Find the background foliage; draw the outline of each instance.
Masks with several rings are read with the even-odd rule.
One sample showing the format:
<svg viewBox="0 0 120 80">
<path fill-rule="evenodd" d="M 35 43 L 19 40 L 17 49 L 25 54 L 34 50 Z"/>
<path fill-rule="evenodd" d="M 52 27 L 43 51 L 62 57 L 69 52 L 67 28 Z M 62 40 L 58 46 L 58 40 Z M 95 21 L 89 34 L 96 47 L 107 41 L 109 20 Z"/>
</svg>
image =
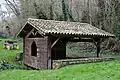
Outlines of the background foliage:
<svg viewBox="0 0 120 80">
<path fill-rule="evenodd" d="M 119 40 L 120 40 L 120 24 L 118 24 L 116 28 L 116 34 Z"/>
</svg>

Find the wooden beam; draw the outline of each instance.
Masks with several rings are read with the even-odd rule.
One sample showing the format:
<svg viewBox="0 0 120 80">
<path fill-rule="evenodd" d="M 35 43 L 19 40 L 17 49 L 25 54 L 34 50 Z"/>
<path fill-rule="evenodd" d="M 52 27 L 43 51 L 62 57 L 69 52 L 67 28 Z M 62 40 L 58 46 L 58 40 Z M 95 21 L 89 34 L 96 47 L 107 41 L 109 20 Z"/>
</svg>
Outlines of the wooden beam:
<svg viewBox="0 0 120 80">
<path fill-rule="evenodd" d="M 36 31 L 35 33 L 35 37 L 37 35 L 38 31 Z"/>
<path fill-rule="evenodd" d="M 69 39 L 68 42 L 93 42 L 93 40 L 91 39 Z"/>
<path fill-rule="evenodd" d="M 31 35 L 29 34 L 33 34 L 32 33 L 35 29 L 34 28 L 24 37 L 27 38 Z"/>
<path fill-rule="evenodd" d="M 52 45 L 51 47 L 52 49 L 55 45 L 60 39 L 61 38 L 57 38 Z"/>
</svg>

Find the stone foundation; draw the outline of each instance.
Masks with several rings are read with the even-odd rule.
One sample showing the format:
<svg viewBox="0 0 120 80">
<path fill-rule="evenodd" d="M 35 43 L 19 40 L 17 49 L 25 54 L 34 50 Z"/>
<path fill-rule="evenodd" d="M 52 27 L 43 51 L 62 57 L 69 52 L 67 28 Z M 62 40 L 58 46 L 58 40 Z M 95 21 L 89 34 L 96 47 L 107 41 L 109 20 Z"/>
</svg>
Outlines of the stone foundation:
<svg viewBox="0 0 120 80">
<path fill-rule="evenodd" d="M 80 59 L 65 59 L 57 60 L 53 60 L 53 63 L 52 68 L 55 69 L 61 68 L 61 67 L 74 64 L 78 64 L 91 63 L 98 62 L 107 61 L 114 60 L 114 58 L 84 58 Z"/>
</svg>

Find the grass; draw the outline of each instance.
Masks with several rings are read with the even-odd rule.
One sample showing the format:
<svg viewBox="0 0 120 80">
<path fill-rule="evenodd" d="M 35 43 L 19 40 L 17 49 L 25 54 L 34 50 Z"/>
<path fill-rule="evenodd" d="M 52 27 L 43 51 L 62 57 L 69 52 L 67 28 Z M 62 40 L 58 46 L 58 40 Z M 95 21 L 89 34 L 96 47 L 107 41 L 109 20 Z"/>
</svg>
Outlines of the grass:
<svg viewBox="0 0 120 80">
<path fill-rule="evenodd" d="M 14 70 L 4 71 L 0 73 L 0 80 L 120 80 L 120 61 L 112 61 L 108 62 L 94 63 L 87 64 L 83 64 L 68 66 L 60 69 L 54 70 L 39 70 L 41 71 L 33 70 Z"/>
<path fill-rule="evenodd" d="M 0 80 L 120 80 L 120 61 L 110 61 L 108 62 L 104 62 L 94 63 L 84 64 L 72 65 L 64 67 L 59 69 L 53 70 L 7 70 L 0 72 Z M 3 44 L 6 39 L 1 39 L 2 41 L 0 43 L 0 61 L 4 61 L 3 60 L 7 61 L 12 64 L 17 65 L 15 62 L 15 58 L 16 54 L 17 53 L 22 51 L 22 44 L 20 44 L 20 50 L 9 50 L 3 49 Z"/>
<path fill-rule="evenodd" d="M 21 52 L 22 52 L 22 44 L 18 44 L 20 45 L 20 49 L 18 50 L 11 50 L 3 49 L 4 41 L 7 39 L 0 39 L 1 40 L 3 41 L 0 41 L 0 61 L 3 60 L 10 62 L 13 62 L 15 58 L 16 54 L 16 53 Z M 9 40 L 10 40 L 10 39 L 9 38 Z"/>
<path fill-rule="evenodd" d="M 15 60 L 16 58 L 17 53 L 22 52 L 22 44 L 21 43 L 17 43 L 20 45 L 20 49 L 18 50 L 8 50 L 3 48 L 3 47 L 5 40 L 12 40 L 10 39 L 0 39 L 1 40 L 0 43 L 0 61 L 3 61 L 8 62 L 13 65 L 17 66 L 21 66 L 22 65 L 18 65 Z"/>
</svg>

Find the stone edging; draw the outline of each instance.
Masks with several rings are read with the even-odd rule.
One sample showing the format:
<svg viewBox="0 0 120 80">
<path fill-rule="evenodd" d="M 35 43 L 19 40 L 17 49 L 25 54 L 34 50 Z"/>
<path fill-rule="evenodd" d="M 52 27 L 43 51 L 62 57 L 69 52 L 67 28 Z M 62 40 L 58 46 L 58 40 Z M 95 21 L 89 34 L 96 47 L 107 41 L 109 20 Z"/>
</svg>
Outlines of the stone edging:
<svg viewBox="0 0 120 80">
<path fill-rule="evenodd" d="M 52 60 L 53 63 L 52 68 L 55 69 L 61 68 L 61 67 L 74 64 L 78 64 L 91 63 L 97 62 L 108 61 L 116 59 L 114 58 L 84 58 L 80 59 L 66 59 L 56 60 Z"/>
</svg>

